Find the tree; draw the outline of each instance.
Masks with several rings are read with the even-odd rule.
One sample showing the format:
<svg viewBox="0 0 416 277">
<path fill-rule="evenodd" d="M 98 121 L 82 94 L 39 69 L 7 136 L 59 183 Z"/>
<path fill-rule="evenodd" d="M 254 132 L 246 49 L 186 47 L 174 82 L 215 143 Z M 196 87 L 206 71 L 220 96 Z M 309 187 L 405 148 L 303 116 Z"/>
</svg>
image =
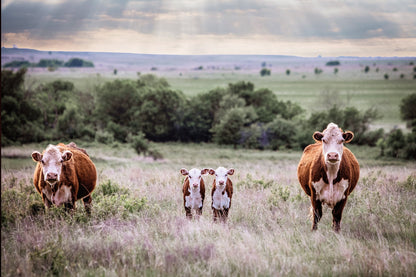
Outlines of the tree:
<svg viewBox="0 0 416 277">
<path fill-rule="evenodd" d="M 165 88 L 163 89 L 149 89 L 142 93 L 140 100 L 141 104 L 138 110 L 135 111 L 134 120 L 137 124 L 138 129 L 144 133 L 148 139 L 155 141 L 166 141 L 179 139 L 182 125 L 183 127 L 185 98 L 182 92 L 176 91 Z"/>
<path fill-rule="evenodd" d="M 416 125 L 414 121 L 416 121 L 416 93 L 414 93 L 409 95 L 402 99 L 400 106 L 400 110 L 401 116 L 402 119 L 411 122 L 414 122 L 410 124 L 414 126 Z"/>
<path fill-rule="evenodd" d="M 36 99 L 35 101 L 40 110 L 41 110 L 44 128 L 49 133 L 54 130 L 58 122 L 59 117 L 64 113 L 69 95 L 73 91 L 74 87 L 73 83 L 66 81 L 57 80 L 53 82 L 42 85 L 37 88 Z"/>
<path fill-rule="evenodd" d="M 255 121 L 255 117 L 256 117 L 254 109 L 250 107 L 236 107 L 238 108 L 233 108 L 228 111 L 218 124 L 213 127 L 212 131 L 214 134 L 213 138 L 216 143 L 221 144 L 230 144 L 235 146 L 236 148 L 240 141 L 243 128 L 248 126 Z"/>
<path fill-rule="evenodd" d="M 1 142 L 2 146 L 9 145 L 14 143 L 38 141 L 42 139 L 42 131 L 39 130 L 38 121 L 40 114 L 38 107 L 34 103 L 29 94 L 23 88 L 24 79 L 27 69 L 23 68 L 14 73 L 13 71 L 5 70 L 1 70 Z"/>
</svg>

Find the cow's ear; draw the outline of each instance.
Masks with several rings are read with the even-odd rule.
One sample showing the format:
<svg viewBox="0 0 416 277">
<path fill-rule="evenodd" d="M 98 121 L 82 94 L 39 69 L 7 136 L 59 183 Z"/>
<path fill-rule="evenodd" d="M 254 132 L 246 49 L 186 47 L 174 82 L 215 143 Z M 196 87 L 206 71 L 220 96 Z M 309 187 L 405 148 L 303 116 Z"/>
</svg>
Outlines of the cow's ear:
<svg viewBox="0 0 416 277">
<path fill-rule="evenodd" d="M 184 168 L 183 168 L 180 170 L 181 174 L 185 176 L 189 174 L 188 170 L 187 170 Z"/>
<path fill-rule="evenodd" d="M 345 143 L 349 143 L 353 138 L 354 136 L 353 132 L 349 131 L 345 131 L 347 132 L 343 133 L 343 135 L 342 135 L 345 141 Z"/>
<path fill-rule="evenodd" d="M 319 132 L 315 132 L 313 135 L 313 139 L 316 141 L 321 141 L 324 135 L 322 134 L 324 133 Z"/>
<path fill-rule="evenodd" d="M 63 162 L 68 161 L 72 158 L 73 154 L 73 153 L 67 150 L 63 152 L 62 156 L 62 160 Z"/>
<path fill-rule="evenodd" d="M 209 169 L 205 168 L 201 170 L 201 175 L 203 175 L 209 172 Z"/>
<path fill-rule="evenodd" d="M 229 175 L 233 175 L 234 173 L 234 169 L 232 168 L 228 170 L 227 174 Z"/>
<path fill-rule="evenodd" d="M 209 173 L 210 175 L 214 175 L 215 173 L 215 169 L 214 171 L 211 167 L 211 169 L 209 169 Z"/>
<path fill-rule="evenodd" d="M 36 162 L 40 162 L 42 159 L 42 154 L 40 152 L 36 151 L 34 151 L 31 156 L 32 156 L 32 159 Z"/>
</svg>

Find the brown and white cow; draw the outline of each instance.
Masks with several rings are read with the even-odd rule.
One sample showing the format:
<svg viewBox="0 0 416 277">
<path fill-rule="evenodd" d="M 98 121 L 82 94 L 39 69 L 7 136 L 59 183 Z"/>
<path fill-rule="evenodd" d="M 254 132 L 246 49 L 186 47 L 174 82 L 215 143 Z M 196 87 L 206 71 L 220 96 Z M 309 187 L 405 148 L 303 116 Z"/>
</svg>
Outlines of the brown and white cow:
<svg viewBox="0 0 416 277">
<path fill-rule="evenodd" d="M 359 178 L 360 169 L 358 162 L 352 152 L 344 146 L 344 143 L 349 143 L 353 138 L 354 134 L 350 131 L 343 132 L 336 124 L 330 123 L 323 132 L 316 132 L 312 135 L 316 143 L 310 145 L 305 148 L 297 169 L 298 179 L 305 193 L 310 197 L 312 205 L 311 210 L 313 214 L 313 219 L 312 230 L 316 230 L 318 222 L 322 216 L 322 204 L 327 204 L 332 210 L 334 231 L 339 232 L 342 213 L 348 197 L 355 187 Z"/>
<path fill-rule="evenodd" d="M 67 145 L 61 143 L 55 146 L 50 144 L 42 153 L 35 151 L 32 154 L 32 159 L 38 163 L 35 169 L 34 176 L 34 185 L 37 191 L 41 194 L 45 207 L 48 208 L 53 204 L 57 206 L 64 205 L 66 209 L 74 209 L 76 200 L 82 199 L 87 213 L 90 214 L 91 210 L 91 194 L 94 189 L 96 184 L 97 174 L 95 166 L 84 149 L 78 148 L 74 142 Z"/>
<path fill-rule="evenodd" d="M 233 186 L 232 181 L 227 177 L 234 174 L 234 168 L 228 169 L 219 166 L 216 170 L 210 169 L 208 174 L 215 175 L 215 178 L 213 182 L 211 194 L 212 198 L 213 219 L 215 223 L 218 219 L 223 222 L 227 221 L 229 210 L 231 206 L 231 203 L 233 191 Z"/>
<path fill-rule="evenodd" d="M 195 210 L 197 218 L 202 214 L 203 204 L 205 196 L 205 185 L 203 180 L 202 175 L 208 173 L 208 169 L 203 169 L 201 170 L 194 168 L 188 171 L 187 169 L 183 168 L 180 171 L 182 175 L 186 176 L 184 181 L 182 190 L 183 194 L 184 207 L 187 218 L 192 219 L 192 210 Z"/>
</svg>

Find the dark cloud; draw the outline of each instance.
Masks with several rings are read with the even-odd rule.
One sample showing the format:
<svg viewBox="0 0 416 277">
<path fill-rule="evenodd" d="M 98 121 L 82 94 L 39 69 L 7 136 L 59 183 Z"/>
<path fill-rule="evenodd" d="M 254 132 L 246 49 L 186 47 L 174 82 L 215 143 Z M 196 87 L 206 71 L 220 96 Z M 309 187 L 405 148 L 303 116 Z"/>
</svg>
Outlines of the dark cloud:
<svg viewBox="0 0 416 277">
<path fill-rule="evenodd" d="M 207 1 L 201 5 L 196 1 L 165 1 L 161 0 L 113 1 L 94 0 L 90 1 L 66 1 L 54 4 L 27 0 L 10 2 L 1 12 L 2 33 L 15 33 L 28 32 L 33 39 L 59 38 L 75 35 L 81 31 L 95 31 L 99 29 L 127 29 L 147 34 L 155 32 L 162 34 L 192 35 L 197 34 L 247 36 L 259 34 L 299 39 L 303 38 L 340 39 L 357 39 L 379 37 L 395 38 L 416 36 L 415 18 L 405 24 L 405 19 L 401 19 L 401 14 L 415 15 L 416 7 L 411 1 L 402 1 L 400 5 L 395 1 L 384 3 L 351 1 L 347 4 L 329 0 L 317 3 L 313 1 L 282 1 L 278 4 L 267 1 Z"/>
</svg>

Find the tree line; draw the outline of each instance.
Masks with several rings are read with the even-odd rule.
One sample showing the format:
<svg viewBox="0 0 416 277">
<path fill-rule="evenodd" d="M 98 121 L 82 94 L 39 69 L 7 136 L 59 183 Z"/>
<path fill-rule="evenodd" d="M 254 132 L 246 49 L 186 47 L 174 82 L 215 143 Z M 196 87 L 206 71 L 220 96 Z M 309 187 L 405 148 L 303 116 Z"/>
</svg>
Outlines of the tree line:
<svg viewBox="0 0 416 277">
<path fill-rule="evenodd" d="M 180 91 L 173 89 L 165 79 L 151 74 L 140 75 L 137 80 L 116 80 L 107 82 L 92 91 L 84 92 L 76 90 L 72 82 L 59 80 L 43 84 L 30 90 L 24 88 L 25 68 L 16 71 L 2 70 L 1 77 L 2 135 L 1 142 L 2 146 L 28 142 L 80 140 L 107 143 L 131 143 L 138 153 L 152 152 L 147 146 L 149 141 L 158 142 L 176 141 L 187 142 L 213 142 L 218 144 L 255 149 L 301 149 L 313 142 L 312 135 L 314 131 L 324 129 L 329 122 L 335 122 L 340 126 L 355 133 L 354 143 L 381 147 L 383 154 L 400 157 L 411 158 L 407 153 L 415 153 L 416 135 L 414 113 L 404 119 L 413 122 L 413 131 L 408 135 L 403 134 L 404 141 L 397 151 L 390 152 L 388 141 L 393 134 L 385 134 L 383 129 L 370 130 L 369 125 L 380 116 L 376 109 L 360 111 L 353 107 L 341 108 L 335 105 L 328 110 L 313 113 L 306 119 L 304 110 L 297 104 L 290 101 L 280 101 L 272 91 L 266 88 L 256 89 L 252 83 L 243 81 L 229 84 L 226 88 L 216 88 L 192 97 L 187 97 Z M 409 111 L 413 111 L 414 99 L 410 98 L 402 103 L 410 103 Z"/>
<path fill-rule="evenodd" d="M 66 62 L 56 59 L 41 59 L 39 62 L 35 63 L 29 63 L 31 62 L 25 60 L 21 61 L 14 61 L 7 63 L 2 66 L 5 68 L 11 68 L 32 67 L 52 68 L 61 67 L 94 67 L 94 66 L 93 62 L 84 60 L 79 58 L 72 58 Z"/>
</svg>

